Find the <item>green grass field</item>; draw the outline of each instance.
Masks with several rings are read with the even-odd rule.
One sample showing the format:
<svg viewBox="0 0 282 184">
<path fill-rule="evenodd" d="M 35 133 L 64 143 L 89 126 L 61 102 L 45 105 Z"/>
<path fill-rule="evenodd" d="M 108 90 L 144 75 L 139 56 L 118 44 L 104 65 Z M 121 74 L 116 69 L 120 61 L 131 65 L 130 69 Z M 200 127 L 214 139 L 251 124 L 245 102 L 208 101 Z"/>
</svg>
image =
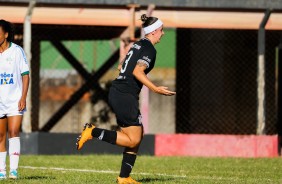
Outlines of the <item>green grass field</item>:
<svg viewBox="0 0 282 184">
<path fill-rule="evenodd" d="M 178 184 L 182 183 L 201 184 L 282 184 L 282 158 L 266 158 L 254 159 L 232 158 L 205 158 L 183 157 L 166 157 L 138 156 L 135 166 L 133 170 L 132 177 L 143 183 L 166 184 Z M 19 183 L 52 184 L 83 183 L 104 184 L 108 184 L 115 183 L 115 180 L 119 173 L 120 164 L 121 160 L 121 156 L 113 155 L 82 155 L 50 156 L 42 155 L 38 156 L 26 155 L 22 155 L 20 159 L 20 166 L 19 171 L 20 175 L 20 179 L 16 180 L 12 180 L 8 179 L 4 181 L 0 181 L 0 183 Z"/>
</svg>

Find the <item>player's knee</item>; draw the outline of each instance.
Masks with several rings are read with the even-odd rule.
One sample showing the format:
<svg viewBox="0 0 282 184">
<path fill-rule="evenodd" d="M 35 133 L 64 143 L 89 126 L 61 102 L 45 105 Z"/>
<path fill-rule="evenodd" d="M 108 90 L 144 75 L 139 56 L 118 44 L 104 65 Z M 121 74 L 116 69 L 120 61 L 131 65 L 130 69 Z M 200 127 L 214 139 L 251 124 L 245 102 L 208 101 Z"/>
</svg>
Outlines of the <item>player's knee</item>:
<svg viewBox="0 0 282 184">
<path fill-rule="evenodd" d="M 134 148 L 138 147 L 141 141 L 142 140 L 132 140 L 130 143 L 129 148 Z"/>
<path fill-rule="evenodd" d="M 0 142 L 6 141 L 6 138 L 4 133 L 0 133 Z"/>
</svg>

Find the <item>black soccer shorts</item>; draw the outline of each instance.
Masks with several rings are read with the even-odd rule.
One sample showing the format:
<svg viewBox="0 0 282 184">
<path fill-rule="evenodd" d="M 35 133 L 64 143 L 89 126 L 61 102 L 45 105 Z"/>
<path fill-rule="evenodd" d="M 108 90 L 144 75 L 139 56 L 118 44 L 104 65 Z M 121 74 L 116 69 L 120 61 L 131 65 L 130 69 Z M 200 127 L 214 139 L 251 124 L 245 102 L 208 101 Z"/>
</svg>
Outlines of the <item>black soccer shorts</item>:
<svg viewBox="0 0 282 184">
<path fill-rule="evenodd" d="M 109 103 L 115 114 L 117 119 L 117 123 L 120 127 L 137 126 L 142 126 L 141 116 L 139 108 L 139 103 L 137 98 L 133 95 L 129 93 L 124 93 L 119 91 L 119 90 L 112 86 L 110 89 L 109 94 Z"/>
</svg>

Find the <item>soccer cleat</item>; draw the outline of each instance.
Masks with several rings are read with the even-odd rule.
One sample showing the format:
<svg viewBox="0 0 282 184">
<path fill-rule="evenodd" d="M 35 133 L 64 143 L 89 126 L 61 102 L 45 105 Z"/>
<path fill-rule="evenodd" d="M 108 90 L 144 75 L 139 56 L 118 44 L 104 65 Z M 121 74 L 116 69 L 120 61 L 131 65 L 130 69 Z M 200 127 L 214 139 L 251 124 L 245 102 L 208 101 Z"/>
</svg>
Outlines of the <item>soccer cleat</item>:
<svg viewBox="0 0 282 184">
<path fill-rule="evenodd" d="M 92 134 L 92 130 L 96 127 L 94 125 L 90 123 L 86 123 L 84 126 L 84 128 L 81 134 L 77 139 L 76 146 L 78 151 L 79 150 L 80 150 L 85 142 L 92 139 L 93 138 Z"/>
<path fill-rule="evenodd" d="M 136 181 L 129 176 L 130 177 L 124 178 L 118 177 L 117 180 L 117 184 L 141 184 L 141 183 Z"/>
<path fill-rule="evenodd" d="M 6 173 L 4 172 L 0 172 L 0 180 L 2 180 L 6 179 Z"/>
<path fill-rule="evenodd" d="M 17 170 L 11 170 L 9 174 L 9 178 L 12 179 L 17 179 L 18 178 L 18 174 Z"/>
</svg>

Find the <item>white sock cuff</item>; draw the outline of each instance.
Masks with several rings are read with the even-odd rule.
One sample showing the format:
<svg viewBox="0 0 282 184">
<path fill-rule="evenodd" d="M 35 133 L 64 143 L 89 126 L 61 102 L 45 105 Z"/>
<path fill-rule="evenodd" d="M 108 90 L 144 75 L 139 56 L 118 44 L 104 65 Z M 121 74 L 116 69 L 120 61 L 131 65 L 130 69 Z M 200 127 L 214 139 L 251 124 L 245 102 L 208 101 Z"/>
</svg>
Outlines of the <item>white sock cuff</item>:
<svg viewBox="0 0 282 184">
<path fill-rule="evenodd" d="M 0 152 L 0 157 L 6 157 L 7 153 L 7 151 L 3 152 Z"/>
<path fill-rule="evenodd" d="M 19 140 L 21 138 L 19 137 L 11 137 L 13 138 L 9 138 L 9 142 L 15 140 Z"/>
</svg>

